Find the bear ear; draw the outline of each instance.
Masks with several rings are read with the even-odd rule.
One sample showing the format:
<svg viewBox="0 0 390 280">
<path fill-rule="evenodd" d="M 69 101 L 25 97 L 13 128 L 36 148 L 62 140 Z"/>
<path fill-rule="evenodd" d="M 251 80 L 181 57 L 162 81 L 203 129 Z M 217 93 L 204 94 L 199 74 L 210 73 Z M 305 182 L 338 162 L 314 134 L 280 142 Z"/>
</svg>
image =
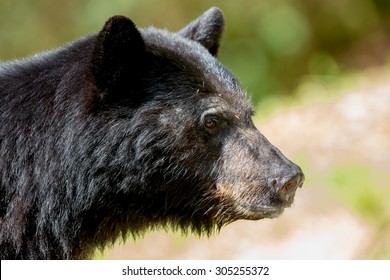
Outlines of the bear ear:
<svg viewBox="0 0 390 280">
<path fill-rule="evenodd" d="M 127 87 L 130 87 L 132 80 L 136 81 L 142 66 L 142 62 L 145 51 L 145 47 L 143 39 L 140 33 L 132 21 L 126 17 L 122 16 L 114 16 L 108 20 L 103 28 L 97 35 L 95 46 L 92 55 L 91 65 L 93 74 L 95 78 L 97 85 L 105 94 L 109 98 L 113 98 L 118 99 L 122 95 L 128 94 Z"/>
<path fill-rule="evenodd" d="M 215 56 L 217 54 L 224 28 L 224 17 L 222 11 L 215 7 L 212 7 L 207 11 L 199 17 L 190 23 L 178 32 L 178 34 L 186 38 L 191 39 L 198 42 L 208 49 L 211 54 Z"/>
</svg>

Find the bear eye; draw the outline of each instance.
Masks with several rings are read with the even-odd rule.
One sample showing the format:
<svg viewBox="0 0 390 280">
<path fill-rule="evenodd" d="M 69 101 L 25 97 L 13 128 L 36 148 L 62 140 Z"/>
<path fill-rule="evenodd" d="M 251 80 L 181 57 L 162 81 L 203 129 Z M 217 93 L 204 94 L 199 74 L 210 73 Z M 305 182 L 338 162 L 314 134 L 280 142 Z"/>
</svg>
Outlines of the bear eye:
<svg viewBox="0 0 390 280">
<path fill-rule="evenodd" d="M 213 129 L 217 127 L 218 126 L 219 118 L 217 116 L 213 115 L 207 115 L 209 116 L 205 116 L 204 120 L 204 124 L 205 128 L 209 129 Z"/>
<path fill-rule="evenodd" d="M 205 127 L 209 129 L 215 128 L 217 126 L 217 122 L 216 121 L 212 119 L 209 119 L 205 121 Z"/>
</svg>

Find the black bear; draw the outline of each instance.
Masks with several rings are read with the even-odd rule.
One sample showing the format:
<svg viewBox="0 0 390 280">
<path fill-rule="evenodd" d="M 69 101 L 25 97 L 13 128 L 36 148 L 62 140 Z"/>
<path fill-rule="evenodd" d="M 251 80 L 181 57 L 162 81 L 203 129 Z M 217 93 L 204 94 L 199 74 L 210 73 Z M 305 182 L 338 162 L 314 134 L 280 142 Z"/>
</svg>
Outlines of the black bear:
<svg viewBox="0 0 390 280">
<path fill-rule="evenodd" d="M 1 64 L 0 72 L 0 259 L 77 259 L 90 257 L 94 250 L 111 244 L 118 238 L 130 235 L 136 237 L 153 228 L 168 228 L 208 235 L 218 230 L 221 226 L 239 219 L 258 219 L 275 217 L 292 204 L 296 189 L 302 185 L 304 176 L 300 168 L 291 162 L 258 131 L 251 120 L 253 109 L 238 81 L 216 58 L 224 25 L 223 14 L 216 8 L 212 8 L 177 33 L 152 28 L 138 29 L 129 18 L 121 16 L 110 17 L 101 31 L 60 48 L 25 59 Z"/>
</svg>

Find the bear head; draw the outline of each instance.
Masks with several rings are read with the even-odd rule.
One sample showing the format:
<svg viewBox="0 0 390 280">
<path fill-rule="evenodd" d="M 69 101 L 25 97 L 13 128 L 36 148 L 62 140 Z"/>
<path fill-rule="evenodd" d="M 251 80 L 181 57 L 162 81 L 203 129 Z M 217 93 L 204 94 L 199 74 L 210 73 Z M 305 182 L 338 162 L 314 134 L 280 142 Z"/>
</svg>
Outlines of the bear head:
<svg viewBox="0 0 390 280">
<path fill-rule="evenodd" d="M 296 189 L 302 186 L 304 179 L 301 169 L 289 160 L 258 131 L 251 118 L 255 110 L 236 77 L 216 58 L 224 27 L 224 17 L 220 10 L 212 8 L 176 33 L 153 28 L 137 29 L 130 19 L 120 16 L 111 17 L 97 37 L 91 60 L 91 67 L 96 83 L 98 98 L 93 101 L 92 112 L 101 117 L 116 122 L 128 123 L 121 131 L 121 139 L 131 139 L 125 158 L 131 163 L 123 165 L 119 187 L 123 194 L 145 204 L 137 214 L 152 227 L 155 223 L 198 232 L 207 232 L 238 219 L 259 219 L 276 217 L 292 204 Z"/>
</svg>

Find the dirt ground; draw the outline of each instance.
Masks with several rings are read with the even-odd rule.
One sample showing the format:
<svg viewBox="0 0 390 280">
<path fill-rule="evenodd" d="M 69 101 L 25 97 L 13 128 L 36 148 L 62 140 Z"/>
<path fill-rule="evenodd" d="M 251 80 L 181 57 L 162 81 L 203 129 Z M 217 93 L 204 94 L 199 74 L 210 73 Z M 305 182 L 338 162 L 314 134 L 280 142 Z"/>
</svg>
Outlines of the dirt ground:
<svg viewBox="0 0 390 280">
<path fill-rule="evenodd" d="M 146 235 L 142 240 L 132 241 L 115 246 L 113 250 L 106 253 L 105 257 L 109 259 L 358 259 L 362 258 L 373 237 L 373 228 L 347 207 L 333 199 L 326 187 L 307 184 L 298 190 L 293 208 L 287 209 L 279 219 L 256 221 L 239 221 L 223 228 L 220 233 L 210 238 L 200 238 L 192 236 L 183 237 L 178 233 L 153 232 Z M 353 160 L 366 163 L 383 170 L 390 170 L 390 84 L 385 81 L 372 86 L 364 87 L 354 91 L 348 91 L 331 101 L 314 104 L 300 109 L 293 109 L 276 115 L 257 124 L 260 131 L 287 156 L 297 162 L 303 155 L 310 166 L 309 174 L 304 170 L 307 178 L 326 171 L 337 162 Z"/>
</svg>

